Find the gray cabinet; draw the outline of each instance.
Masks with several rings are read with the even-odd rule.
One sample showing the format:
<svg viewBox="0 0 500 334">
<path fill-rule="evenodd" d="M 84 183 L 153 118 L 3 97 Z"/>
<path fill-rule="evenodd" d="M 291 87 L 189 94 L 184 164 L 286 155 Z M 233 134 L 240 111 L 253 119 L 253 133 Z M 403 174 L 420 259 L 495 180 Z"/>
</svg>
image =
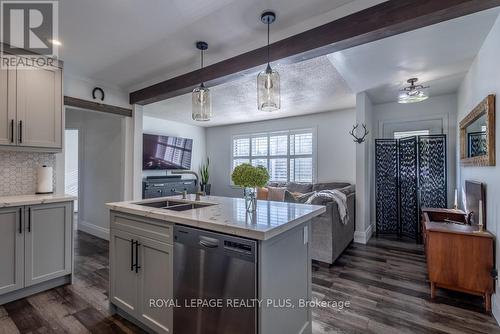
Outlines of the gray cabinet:
<svg viewBox="0 0 500 334">
<path fill-rule="evenodd" d="M 62 70 L 56 67 L 44 67 L 42 68 L 35 68 L 28 70 L 17 70 L 17 113 L 18 129 L 19 133 L 18 138 L 18 145 L 30 147 L 53 148 L 62 148 Z"/>
<path fill-rule="evenodd" d="M 62 149 L 63 115 L 62 69 L 57 67 L 33 67 L 29 69 L 21 68 L 4 68 L 0 70 L 0 146 L 23 147 L 43 151 L 58 151 Z"/>
<path fill-rule="evenodd" d="M 72 207 L 71 203 L 61 203 L 45 204 L 25 207 L 25 286 L 30 286 L 51 279 L 66 275 L 71 273 L 72 233 Z"/>
<path fill-rule="evenodd" d="M 111 232 L 110 243 L 110 263 L 114 264 L 110 267 L 110 296 L 111 302 L 118 306 L 129 313 L 135 314 L 137 309 L 137 302 L 138 296 L 137 292 L 138 276 L 135 272 L 134 264 L 135 262 L 135 252 L 134 235 L 120 230 L 116 230 Z"/>
<path fill-rule="evenodd" d="M 40 291 L 35 285 L 63 277 L 72 274 L 72 235 L 73 217 L 72 202 L 56 203 L 4 208 L 0 209 L 0 267 L 0 302 L 10 301 Z"/>
<path fill-rule="evenodd" d="M 16 143 L 15 131 L 16 127 L 15 94 L 11 94 L 13 89 L 15 92 L 16 76 L 16 71 L 9 68 L 1 68 L 0 71 L 0 145 L 15 145 Z"/>
<path fill-rule="evenodd" d="M 157 333 L 171 333 L 173 326 L 173 309 L 167 306 L 154 308 L 150 306 L 150 299 L 167 301 L 173 299 L 173 248 L 171 236 L 172 225 L 164 222 L 157 224 L 150 224 L 139 218 L 111 213 L 110 246 L 110 300 L 112 304 L 124 311 L 132 317 Z"/>
<path fill-rule="evenodd" d="M 149 301 L 158 299 L 167 300 L 172 299 L 173 293 L 173 246 L 165 243 L 146 238 L 139 238 L 139 266 L 138 288 L 139 302 L 138 306 L 139 316 L 139 320 L 154 330 L 159 333 L 167 333 L 171 331 L 173 320 L 173 314 L 167 306 L 163 307 L 150 307 Z"/>
<path fill-rule="evenodd" d="M 0 294 L 7 293 L 22 288 L 24 285 L 23 277 L 24 273 L 24 240 L 22 214 L 23 207 L 0 208 L 0 266 L 3 270 L 0 270 Z"/>
</svg>

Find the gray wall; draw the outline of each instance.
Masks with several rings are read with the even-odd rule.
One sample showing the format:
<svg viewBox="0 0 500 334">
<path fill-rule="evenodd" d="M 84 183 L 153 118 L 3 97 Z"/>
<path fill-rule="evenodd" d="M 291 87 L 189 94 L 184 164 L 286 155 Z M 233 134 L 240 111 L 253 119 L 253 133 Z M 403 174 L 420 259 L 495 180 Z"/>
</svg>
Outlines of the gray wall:
<svg viewBox="0 0 500 334">
<path fill-rule="evenodd" d="M 241 134 L 310 128 L 315 129 L 317 138 L 317 181 L 321 182 L 332 181 L 340 181 L 355 182 L 355 145 L 349 132 L 355 122 L 356 114 L 354 109 L 334 111 L 303 116 L 249 123 L 208 128 L 206 132 L 206 152 L 211 161 L 211 172 L 210 181 L 213 195 L 237 197 L 243 196 L 241 189 L 230 186 L 232 136 Z"/>
<path fill-rule="evenodd" d="M 79 129 L 79 143 L 80 155 L 79 172 L 80 176 L 79 189 L 79 221 L 78 228 L 101 238 L 109 238 L 109 212 L 104 203 L 123 200 L 124 160 L 124 117 L 95 112 L 76 110 L 66 108 L 66 129 Z"/>
<path fill-rule="evenodd" d="M 489 94 L 496 94 L 497 98 L 496 125 L 496 155 L 497 159 L 496 166 L 488 167 L 468 167 L 460 166 L 459 159 L 459 150 L 456 151 L 458 172 L 457 181 L 460 196 L 463 193 L 466 180 L 473 180 L 482 182 L 486 184 L 486 204 L 487 202 L 486 223 L 487 229 L 496 236 L 496 267 L 500 267 L 500 164 L 499 160 L 500 154 L 500 115 L 498 111 L 500 88 L 500 67 L 498 63 L 498 59 L 500 52 L 500 18 L 498 18 L 467 74 L 459 89 L 458 96 L 458 117 L 456 125 L 479 103 Z M 497 292 L 492 299 L 493 313 L 498 322 L 500 319 L 500 298 L 498 293 L 500 286 L 500 281 L 496 280 L 496 287 Z"/>
</svg>

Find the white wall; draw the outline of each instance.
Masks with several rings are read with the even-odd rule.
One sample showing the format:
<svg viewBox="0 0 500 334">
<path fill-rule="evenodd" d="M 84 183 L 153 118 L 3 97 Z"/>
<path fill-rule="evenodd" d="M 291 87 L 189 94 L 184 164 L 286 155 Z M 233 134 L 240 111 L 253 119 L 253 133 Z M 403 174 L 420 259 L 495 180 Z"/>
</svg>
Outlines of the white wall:
<svg viewBox="0 0 500 334">
<path fill-rule="evenodd" d="M 79 203 L 78 228 L 84 231 L 102 238 L 109 238 L 109 210 L 105 207 L 105 203 L 124 200 L 124 179 L 125 133 L 124 129 L 125 117 L 102 113 L 66 108 L 66 129 L 79 129 L 79 144 L 80 156 L 79 168 L 80 172 L 79 193 Z"/>
<path fill-rule="evenodd" d="M 472 65 L 459 89 L 458 96 L 458 114 L 457 127 L 459 121 L 465 117 L 469 112 L 489 94 L 497 94 L 497 107 L 500 93 L 500 67 L 499 63 L 500 47 L 500 16 L 493 27 Z M 462 167 L 457 162 L 458 168 L 457 182 L 463 190 L 465 180 L 474 180 L 486 183 L 487 209 L 487 229 L 497 236 L 496 243 L 496 267 L 500 268 L 500 166 L 497 160 L 497 166 L 491 167 Z M 493 296 L 493 313 L 498 322 L 500 320 L 500 297 L 498 293 Z M 500 118 L 497 110 L 496 121 L 496 156 L 500 158 L 500 144 L 499 140 L 500 132 Z M 497 281 L 497 292 L 500 287 L 499 281 Z M 459 150 L 456 150 L 457 160 L 459 155 Z"/>
<path fill-rule="evenodd" d="M 93 101 L 101 102 L 106 104 L 118 106 L 126 108 L 131 108 L 129 101 L 129 95 L 124 91 L 111 87 L 106 87 L 92 81 L 82 78 L 64 73 L 64 95 L 67 96 Z M 94 100 L 92 97 L 92 90 L 97 86 L 101 87 L 105 93 L 105 101 L 100 100 L 100 95 L 96 96 L 99 100 Z"/>
<path fill-rule="evenodd" d="M 231 153 L 232 139 L 234 135 L 285 130 L 312 128 L 316 129 L 317 139 L 317 182 L 336 181 L 345 181 L 355 183 L 355 145 L 349 133 L 355 121 L 356 114 L 354 109 L 349 110 L 334 111 L 323 113 L 265 121 L 208 128 L 206 131 L 207 135 L 207 156 L 211 159 L 210 180 L 213 195 L 237 197 L 243 196 L 241 189 L 235 188 L 230 185 L 231 164 Z"/>
<path fill-rule="evenodd" d="M 448 205 L 452 207 L 454 190 L 456 187 L 456 161 L 457 111 L 457 94 L 450 94 L 441 96 L 431 96 L 428 100 L 418 103 L 408 104 L 390 103 L 374 105 L 374 134 L 375 138 L 393 138 L 393 131 L 409 131 L 430 129 L 432 134 L 440 134 L 442 133 L 447 135 L 448 169 Z M 373 200 L 372 205 L 372 220 L 375 221 L 375 205 Z M 374 156 L 374 145 L 372 145 L 372 153 Z M 375 197 L 374 188 L 373 190 L 373 198 Z"/>
<path fill-rule="evenodd" d="M 363 123 L 370 132 L 366 138 L 364 143 L 357 144 L 355 149 L 356 155 L 356 164 L 355 168 L 356 174 L 356 223 L 354 237 L 354 242 L 366 244 L 374 231 L 374 225 L 371 221 L 371 211 L 370 198 L 372 186 L 373 170 L 372 154 L 373 140 L 373 105 L 368 95 L 364 92 L 356 94 L 356 121 L 360 127 Z"/>
<path fill-rule="evenodd" d="M 191 170 L 198 172 L 200 165 L 206 160 L 206 132 L 205 128 L 168 120 L 156 118 L 148 116 L 143 116 L 143 133 L 174 136 L 193 139 L 193 146 L 191 166 Z M 143 176 L 158 175 L 165 175 L 166 171 L 144 171 Z M 145 113 L 147 113 L 147 106 L 143 107 Z M 183 177 L 192 178 L 189 176 L 185 176 Z"/>
</svg>

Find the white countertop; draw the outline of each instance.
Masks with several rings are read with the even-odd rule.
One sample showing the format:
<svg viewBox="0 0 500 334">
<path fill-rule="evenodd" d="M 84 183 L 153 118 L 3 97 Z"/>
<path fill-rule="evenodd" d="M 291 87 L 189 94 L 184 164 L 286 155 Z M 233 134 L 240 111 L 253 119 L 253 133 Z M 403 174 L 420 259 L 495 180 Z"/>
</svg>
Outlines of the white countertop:
<svg viewBox="0 0 500 334">
<path fill-rule="evenodd" d="M 203 196 L 198 203 L 217 204 L 212 206 L 184 211 L 177 211 L 150 207 L 136 204 L 170 199 L 181 202 L 194 202 L 195 195 L 189 195 L 185 201 L 181 196 L 175 196 L 135 201 L 107 203 L 107 207 L 112 210 L 146 217 L 205 229 L 259 240 L 267 240 L 327 211 L 324 206 L 268 201 L 257 201 L 257 210 L 253 217 L 246 213 L 245 199 L 213 196 Z"/>
<path fill-rule="evenodd" d="M 10 207 L 17 206 L 32 205 L 50 203 L 64 202 L 76 200 L 78 198 L 70 195 L 62 194 L 35 194 L 31 195 L 27 195 L 5 196 L 0 196 L 0 208 Z"/>
</svg>

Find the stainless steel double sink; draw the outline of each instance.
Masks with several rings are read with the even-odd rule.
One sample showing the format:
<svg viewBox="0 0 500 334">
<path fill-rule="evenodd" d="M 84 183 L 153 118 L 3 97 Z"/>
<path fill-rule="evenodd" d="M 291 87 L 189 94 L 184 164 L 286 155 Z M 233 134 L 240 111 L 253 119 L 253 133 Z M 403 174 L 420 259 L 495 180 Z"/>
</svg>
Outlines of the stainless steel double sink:
<svg viewBox="0 0 500 334">
<path fill-rule="evenodd" d="M 179 211 L 186 211 L 211 206 L 216 204 L 204 203 L 184 202 L 172 200 L 166 200 L 162 199 L 164 200 L 155 201 L 144 203 L 135 203 L 138 205 L 146 206 L 150 207 L 170 210 Z"/>
</svg>

